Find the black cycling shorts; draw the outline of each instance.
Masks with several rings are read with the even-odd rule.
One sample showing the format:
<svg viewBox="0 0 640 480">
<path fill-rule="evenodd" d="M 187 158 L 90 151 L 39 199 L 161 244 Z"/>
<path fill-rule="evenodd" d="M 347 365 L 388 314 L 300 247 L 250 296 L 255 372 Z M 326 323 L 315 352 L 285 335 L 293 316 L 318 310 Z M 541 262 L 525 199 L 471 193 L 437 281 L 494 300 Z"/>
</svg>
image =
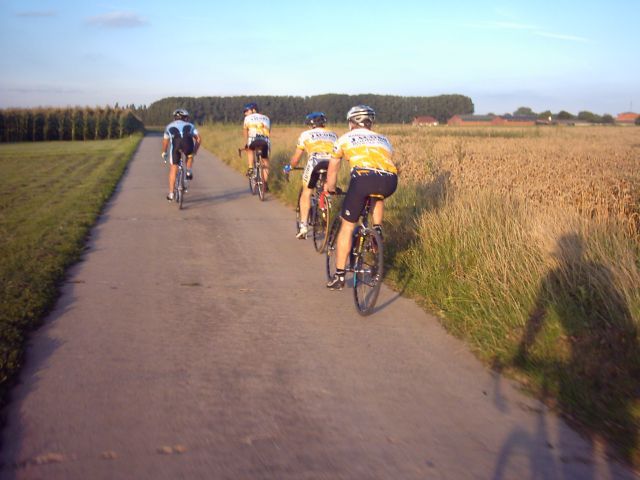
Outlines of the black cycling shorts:
<svg viewBox="0 0 640 480">
<path fill-rule="evenodd" d="M 178 164 L 182 153 L 186 156 L 192 155 L 194 153 L 195 143 L 194 139 L 190 132 L 186 130 L 181 133 L 177 128 L 173 127 L 168 131 L 172 135 L 171 146 L 171 153 L 170 162 L 173 166 Z"/>
<path fill-rule="evenodd" d="M 369 195 L 374 194 L 382 195 L 385 199 L 393 194 L 397 187 L 397 175 L 370 171 L 366 172 L 360 170 L 356 171 L 352 171 L 349 186 L 343 203 L 341 217 L 350 222 L 356 223 L 365 205 L 366 199 Z"/>
<path fill-rule="evenodd" d="M 316 185 L 320 174 L 319 171 L 320 169 L 328 170 L 329 162 L 328 160 L 326 161 L 320 161 L 314 166 L 312 171 L 308 182 L 306 186 L 309 188 L 314 188 Z"/>
<path fill-rule="evenodd" d="M 247 146 L 251 150 L 260 150 L 262 158 L 269 158 L 269 147 L 270 147 L 268 139 L 265 137 L 257 137 Z"/>
</svg>

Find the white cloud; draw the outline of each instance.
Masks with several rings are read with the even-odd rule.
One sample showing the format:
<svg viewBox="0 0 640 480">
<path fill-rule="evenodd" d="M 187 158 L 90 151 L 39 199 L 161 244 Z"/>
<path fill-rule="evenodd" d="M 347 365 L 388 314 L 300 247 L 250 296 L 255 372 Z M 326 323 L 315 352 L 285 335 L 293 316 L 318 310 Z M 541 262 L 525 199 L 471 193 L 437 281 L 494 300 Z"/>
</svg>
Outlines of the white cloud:
<svg viewBox="0 0 640 480">
<path fill-rule="evenodd" d="M 125 11 L 115 11 L 106 14 L 94 16 L 87 19 L 87 23 L 108 28 L 133 28 L 146 25 L 148 22 L 137 14 L 133 12 Z"/>
<path fill-rule="evenodd" d="M 47 10 L 45 11 L 28 11 L 18 12 L 17 11 L 16 16 L 20 17 L 31 18 L 52 17 L 57 15 L 57 12 L 52 10 Z"/>
<path fill-rule="evenodd" d="M 536 35 L 549 38 L 570 41 L 581 42 L 585 43 L 589 42 L 589 39 L 582 37 L 572 35 L 562 34 L 558 34 L 549 32 L 541 31 L 535 31 Z"/>
</svg>

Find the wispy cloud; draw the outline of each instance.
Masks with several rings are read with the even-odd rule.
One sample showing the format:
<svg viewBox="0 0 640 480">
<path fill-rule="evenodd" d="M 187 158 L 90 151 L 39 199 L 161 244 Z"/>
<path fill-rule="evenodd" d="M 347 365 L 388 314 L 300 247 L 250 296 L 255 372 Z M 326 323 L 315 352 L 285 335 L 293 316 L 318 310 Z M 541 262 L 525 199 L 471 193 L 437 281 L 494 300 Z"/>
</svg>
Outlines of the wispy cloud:
<svg viewBox="0 0 640 480">
<path fill-rule="evenodd" d="M 106 14 L 94 16 L 87 19 L 87 23 L 107 28 L 131 28 L 140 27 L 146 25 L 148 22 L 137 14 L 129 11 L 115 11 Z"/>
<path fill-rule="evenodd" d="M 53 85 L 38 85 L 36 86 L 11 86 L 4 88 L 4 90 L 11 93 L 28 94 L 42 94 L 40 93 L 49 94 L 69 94 L 82 93 L 82 90 L 75 88 L 61 87 Z"/>
<path fill-rule="evenodd" d="M 30 18 L 53 17 L 57 15 L 57 12 L 52 10 L 46 10 L 41 11 L 29 11 L 17 12 L 15 15 L 19 17 Z"/>
<path fill-rule="evenodd" d="M 535 35 L 548 38 L 560 40 L 587 43 L 591 40 L 587 38 L 569 34 L 557 33 L 547 31 L 535 25 L 514 22 L 494 21 L 489 22 L 484 22 L 468 24 L 467 27 L 492 30 L 517 30 L 529 32 Z"/>
<path fill-rule="evenodd" d="M 535 31 L 534 33 L 539 36 L 567 41 L 572 41 L 577 42 L 588 43 L 589 39 L 582 37 L 572 35 L 562 34 L 553 33 L 544 31 Z"/>
</svg>

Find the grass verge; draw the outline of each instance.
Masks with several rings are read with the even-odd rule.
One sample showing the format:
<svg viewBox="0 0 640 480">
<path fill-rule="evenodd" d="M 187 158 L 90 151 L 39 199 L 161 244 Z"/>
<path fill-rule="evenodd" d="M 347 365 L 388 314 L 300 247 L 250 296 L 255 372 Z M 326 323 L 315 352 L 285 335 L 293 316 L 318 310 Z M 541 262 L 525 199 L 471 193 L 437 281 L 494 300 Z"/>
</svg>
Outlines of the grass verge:
<svg viewBox="0 0 640 480">
<path fill-rule="evenodd" d="M 625 233 L 625 225 L 614 218 L 596 221 L 581 216 L 565 205 L 544 206 L 485 187 L 453 187 L 450 173 L 435 162 L 426 169 L 430 174 L 419 182 L 401 175 L 399 189 L 386 203 L 385 228 L 388 280 L 399 290 L 411 296 L 439 316 L 447 330 L 466 341 L 485 363 L 520 381 L 525 388 L 576 424 L 595 442 L 601 441 L 635 467 L 640 467 L 640 246 Z M 293 206 L 300 181 L 285 183 L 279 169 L 291 156 L 301 127 L 276 127 L 273 132 L 271 191 Z M 240 125 L 201 127 L 205 147 L 241 172 L 246 169 L 245 160 L 238 157 L 237 149 L 242 143 Z M 513 130 L 507 135 L 521 135 Z M 501 134 L 488 132 L 487 137 Z M 525 135 L 539 135 L 534 131 Z"/>
<path fill-rule="evenodd" d="M 0 282 L 2 289 L 0 296 L 0 403 L 4 403 L 11 379 L 15 376 L 21 364 L 26 337 L 31 330 L 36 327 L 57 298 L 59 286 L 64 277 L 65 269 L 80 258 L 89 231 L 107 200 L 112 194 L 142 136 L 138 134 L 125 139 L 81 142 L 54 142 L 7 144 L 0 145 L 0 164 L 4 173 L 4 180 L 0 185 Z"/>
</svg>

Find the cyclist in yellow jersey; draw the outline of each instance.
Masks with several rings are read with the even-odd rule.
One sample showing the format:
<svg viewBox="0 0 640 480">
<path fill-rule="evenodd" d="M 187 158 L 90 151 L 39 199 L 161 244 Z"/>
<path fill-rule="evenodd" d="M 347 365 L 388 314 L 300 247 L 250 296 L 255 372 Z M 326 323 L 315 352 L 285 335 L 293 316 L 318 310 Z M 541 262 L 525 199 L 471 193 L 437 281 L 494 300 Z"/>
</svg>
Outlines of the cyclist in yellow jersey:
<svg viewBox="0 0 640 480">
<path fill-rule="evenodd" d="M 350 181 L 341 212 L 342 221 L 336 244 L 336 274 L 327 284 L 327 288 L 338 291 L 344 287 L 346 262 L 351 248 L 354 229 L 368 196 L 377 193 L 385 198 L 393 194 L 397 187 L 397 169 L 392 160 L 393 150 L 388 138 L 371 130 L 375 119 L 375 112 L 370 106 L 358 105 L 350 109 L 347 115 L 350 131 L 340 137 L 335 144 L 328 170 L 325 191 L 331 192 L 335 190 L 340 163 L 343 158 L 348 160 L 351 168 Z M 384 206 L 382 199 L 375 199 L 372 210 L 373 225 L 381 234 Z"/>
<path fill-rule="evenodd" d="M 243 111 L 244 115 L 243 130 L 245 145 L 247 149 L 248 167 L 247 176 L 251 176 L 253 170 L 254 152 L 256 149 L 260 149 L 262 156 L 263 176 L 263 180 L 266 190 L 269 171 L 270 133 L 271 122 L 268 116 L 259 113 L 258 105 L 252 102 L 244 105 Z"/>
<path fill-rule="evenodd" d="M 284 171 L 288 172 L 298 164 L 305 151 L 307 155 L 307 163 L 302 176 L 303 187 L 299 202 L 300 214 L 300 228 L 295 238 L 305 239 L 308 231 L 308 217 L 313 189 L 318 179 L 320 169 L 327 169 L 335 141 L 337 140 L 337 134 L 325 128 L 327 118 L 323 112 L 312 112 L 305 117 L 305 123 L 309 128 L 300 135 L 297 142 L 296 149 L 290 160 L 290 164 L 284 167 Z"/>
</svg>

